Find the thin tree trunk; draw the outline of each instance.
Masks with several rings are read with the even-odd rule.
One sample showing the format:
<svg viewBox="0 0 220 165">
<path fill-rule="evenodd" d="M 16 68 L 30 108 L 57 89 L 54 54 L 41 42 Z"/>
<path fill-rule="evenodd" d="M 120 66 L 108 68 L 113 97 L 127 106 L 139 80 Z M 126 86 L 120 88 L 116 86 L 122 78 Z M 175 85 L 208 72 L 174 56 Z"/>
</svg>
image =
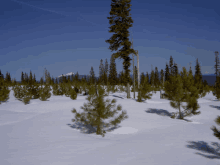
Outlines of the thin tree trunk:
<svg viewBox="0 0 220 165">
<path fill-rule="evenodd" d="M 127 85 L 127 98 L 130 98 L 130 86 L 128 82 Z"/>
<path fill-rule="evenodd" d="M 138 88 L 139 90 L 140 83 L 140 79 L 139 66 L 139 57 L 138 50 L 136 51 L 137 53 L 137 65 L 138 79 Z"/>
</svg>

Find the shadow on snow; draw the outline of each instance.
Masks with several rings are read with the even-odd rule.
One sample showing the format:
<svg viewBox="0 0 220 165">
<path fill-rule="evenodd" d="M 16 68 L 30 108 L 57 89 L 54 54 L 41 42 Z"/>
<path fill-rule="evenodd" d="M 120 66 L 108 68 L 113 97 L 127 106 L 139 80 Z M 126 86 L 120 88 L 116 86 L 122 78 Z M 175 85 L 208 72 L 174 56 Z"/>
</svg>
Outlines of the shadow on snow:
<svg viewBox="0 0 220 165">
<path fill-rule="evenodd" d="M 220 110 L 220 106 L 208 105 L 213 108 L 218 108 L 216 109 Z"/>
<path fill-rule="evenodd" d="M 154 113 L 161 116 L 166 116 L 170 117 L 175 113 L 173 112 L 171 113 L 166 110 L 161 109 L 157 109 L 149 108 L 150 109 L 145 111 L 145 112 L 150 113 Z M 186 119 L 181 119 L 186 121 L 188 122 L 192 122 L 190 120 Z M 177 116 L 177 119 L 179 119 L 179 116 Z"/>
<path fill-rule="evenodd" d="M 203 141 L 194 142 L 196 141 L 189 141 L 187 142 L 191 144 L 187 145 L 188 148 L 195 149 L 199 151 L 204 152 L 202 153 L 197 152 L 196 154 L 197 154 L 210 159 L 220 159 L 220 153 L 218 152 L 220 149 L 220 144 L 216 142 L 212 142 L 212 145 L 211 147 L 209 144 Z M 215 146 L 215 148 L 213 147 L 212 146 Z"/>
</svg>

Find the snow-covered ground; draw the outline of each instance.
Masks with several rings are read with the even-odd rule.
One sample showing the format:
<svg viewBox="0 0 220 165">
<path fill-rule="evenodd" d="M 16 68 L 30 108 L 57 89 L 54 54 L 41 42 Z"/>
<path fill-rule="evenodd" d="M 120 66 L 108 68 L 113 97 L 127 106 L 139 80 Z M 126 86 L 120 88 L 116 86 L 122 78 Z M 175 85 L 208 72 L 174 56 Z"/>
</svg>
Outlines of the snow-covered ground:
<svg viewBox="0 0 220 165">
<path fill-rule="evenodd" d="M 185 118 L 190 121 L 175 119 L 170 118 L 171 113 L 178 111 L 170 106 L 169 100 L 161 99 L 159 91 L 153 95 L 152 99 L 142 103 L 137 102 L 133 99 L 126 99 L 126 93 L 114 93 L 104 98 L 117 99 L 116 105 L 121 104 L 122 110 L 126 110 L 129 117 L 120 123 L 119 127 L 106 134 L 105 137 L 94 134 L 82 133 L 80 125 L 75 125 L 72 121 L 74 115 L 71 111 L 74 107 L 78 111 L 83 112 L 80 108 L 87 101 L 85 96 L 78 95 L 77 100 L 72 100 L 68 97 L 64 96 L 51 96 L 50 101 L 31 100 L 30 104 L 25 105 L 20 101 L 16 100 L 11 90 L 10 97 L 7 103 L 0 104 L 0 133 L 1 131 L 0 142 L 1 151 L 0 158 L 0 165 L 197 165 L 220 165 L 220 141 L 213 135 L 213 131 L 210 129 L 213 125 L 219 127 L 214 121 L 218 115 L 220 115 L 219 101 L 216 101 L 211 92 L 204 97 L 198 100 L 200 107 L 201 114 L 196 116 L 189 117 Z M 132 91 L 130 96 L 133 97 Z"/>
</svg>

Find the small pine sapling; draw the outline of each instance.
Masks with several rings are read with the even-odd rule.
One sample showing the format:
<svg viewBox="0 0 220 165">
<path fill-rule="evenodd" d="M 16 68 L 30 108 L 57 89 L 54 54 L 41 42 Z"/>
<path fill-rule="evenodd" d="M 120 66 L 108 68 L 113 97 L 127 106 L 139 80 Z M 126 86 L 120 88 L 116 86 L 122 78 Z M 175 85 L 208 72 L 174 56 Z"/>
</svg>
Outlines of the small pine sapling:
<svg viewBox="0 0 220 165">
<path fill-rule="evenodd" d="M 212 134 L 220 140 L 220 130 L 218 130 L 214 125 L 211 129 L 214 133 Z M 220 116 L 218 116 L 215 121 L 217 125 L 219 125 L 220 127 Z"/>
<path fill-rule="evenodd" d="M 51 89 L 49 85 L 45 85 L 45 87 L 41 87 L 40 92 L 39 96 L 40 95 L 39 99 L 42 101 L 47 101 L 47 99 L 51 97 L 51 92 L 50 94 Z"/>
<path fill-rule="evenodd" d="M 105 102 L 104 99 L 104 90 L 99 84 L 97 89 L 98 91 L 96 94 L 96 90 L 94 86 L 91 86 L 90 90 L 89 91 L 90 94 L 86 99 L 90 102 L 86 104 L 84 102 L 84 106 L 80 107 L 85 111 L 81 113 L 76 112 L 76 111 L 75 107 L 72 111 L 75 115 L 75 119 L 71 120 L 74 122 L 81 122 L 86 126 L 90 125 L 95 131 L 97 135 L 102 135 L 102 137 L 104 137 L 106 132 L 103 127 L 108 127 L 115 126 L 125 119 L 128 118 L 125 111 L 121 111 L 123 112 L 117 117 L 109 122 L 105 122 L 104 120 L 114 116 L 117 112 L 122 110 L 121 104 L 117 106 L 117 109 L 111 110 L 115 106 L 116 100 L 114 99 L 112 100 L 110 104 L 109 105 L 110 100 L 108 98 Z M 106 131 L 109 133 L 110 129 Z"/>
</svg>

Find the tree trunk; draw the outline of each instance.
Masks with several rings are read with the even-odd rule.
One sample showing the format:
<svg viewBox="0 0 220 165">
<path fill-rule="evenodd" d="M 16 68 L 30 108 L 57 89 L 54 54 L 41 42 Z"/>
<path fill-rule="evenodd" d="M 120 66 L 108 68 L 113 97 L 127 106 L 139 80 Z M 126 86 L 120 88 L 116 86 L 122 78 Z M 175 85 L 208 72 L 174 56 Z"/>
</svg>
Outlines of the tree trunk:
<svg viewBox="0 0 220 165">
<path fill-rule="evenodd" d="M 137 57 L 137 64 L 138 78 L 138 88 L 139 90 L 140 83 L 140 79 L 139 66 L 139 57 L 138 50 L 136 51 L 137 55 L 136 53 Z"/>
<path fill-rule="evenodd" d="M 127 98 L 130 98 L 130 86 L 128 82 L 127 85 Z"/>
</svg>

